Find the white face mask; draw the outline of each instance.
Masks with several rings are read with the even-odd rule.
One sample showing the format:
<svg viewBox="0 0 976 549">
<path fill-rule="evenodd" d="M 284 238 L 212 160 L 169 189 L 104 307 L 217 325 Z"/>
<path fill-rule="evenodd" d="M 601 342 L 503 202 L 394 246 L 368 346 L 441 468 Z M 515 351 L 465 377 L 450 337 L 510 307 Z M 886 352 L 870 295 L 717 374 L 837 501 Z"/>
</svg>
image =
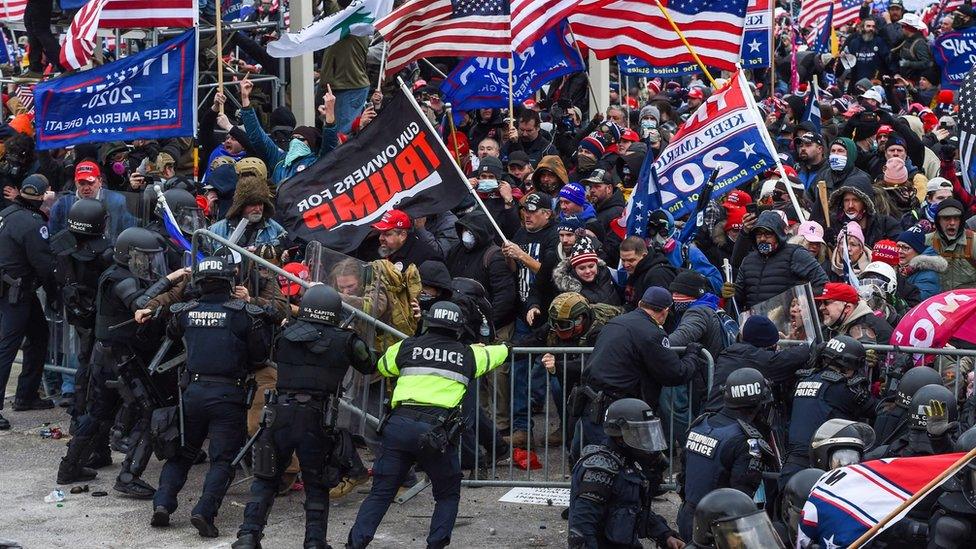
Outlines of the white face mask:
<svg viewBox="0 0 976 549">
<path fill-rule="evenodd" d="M 842 154 L 831 154 L 828 161 L 830 166 L 833 171 L 840 171 L 844 170 L 847 164 L 847 156 Z"/>
<path fill-rule="evenodd" d="M 472 249 L 476 243 L 476 238 L 474 234 L 467 230 L 462 231 L 461 240 L 463 246 L 468 249 Z"/>
</svg>

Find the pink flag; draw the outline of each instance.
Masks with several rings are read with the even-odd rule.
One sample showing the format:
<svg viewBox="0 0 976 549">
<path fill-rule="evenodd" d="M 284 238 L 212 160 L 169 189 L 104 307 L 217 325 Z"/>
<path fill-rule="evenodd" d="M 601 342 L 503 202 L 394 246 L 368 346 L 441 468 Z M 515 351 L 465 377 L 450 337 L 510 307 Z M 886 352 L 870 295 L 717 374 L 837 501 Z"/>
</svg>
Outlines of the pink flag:
<svg viewBox="0 0 976 549">
<path fill-rule="evenodd" d="M 911 309 L 901 320 L 892 335 L 890 344 L 902 346 L 943 348 L 951 337 L 976 344 L 976 323 L 973 319 L 973 315 L 976 310 L 976 289 L 959 289 L 935 295 Z"/>
</svg>

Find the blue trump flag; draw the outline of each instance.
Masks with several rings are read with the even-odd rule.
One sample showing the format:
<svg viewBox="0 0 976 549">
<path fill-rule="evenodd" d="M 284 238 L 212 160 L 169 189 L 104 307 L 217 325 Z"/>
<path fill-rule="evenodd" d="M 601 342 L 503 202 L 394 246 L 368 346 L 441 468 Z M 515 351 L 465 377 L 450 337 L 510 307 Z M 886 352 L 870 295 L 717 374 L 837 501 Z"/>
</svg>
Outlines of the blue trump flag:
<svg viewBox="0 0 976 549">
<path fill-rule="evenodd" d="M 933 55 L 937 64 L 941 69 L 941 88 L 954 90 L 960 87 L 965 76 L 974 65 L 976 58 L 973 54 L 976 49 L 976 28 L 968 28 L 963 30 L 949 32 L 939 37 L 932 47 Z"/>
<path fill-rule="evenodd" d="M 743 68 L 752 69 L 769 67 L 772 54 L 773 19 L 770 4 L 771 0 L 750 0 L 747 6 L 741 51 L 741 64 Z"/>
<path fill-rule="evenodd" d="M 823 22 L 816 41 L 813 46 L 812 51 L 816 53 L 831 53 L 831 48 L 830 44 L 833 31 L 833 25 L 834 5 L 830 3 L 826 17 Z"/>
<path fill-rule="evenodd" d="M 702 72 L 700 67 L 694 63 L 681 63 L 669 66 L 654 66 L 642 59 L 631 55 L 617 56 L 617 61 L 622 74 L 628 76 L 638 76 L 669 78 L 676 78 L 690 75 Z"/>
<path fill-rule="evenodd" d="M 180 36 L 163 44 L 103 66 L 37 84 L 34 92 L 38 150 L 44 150 L 92 142 L 126 141 L 139 138 L 156 138 L 195 136 L 196 88 L 196 30 L 191 29 Z"/>
<path fill-rule="evenodd" d="M 805 122 L 810 122 L 814 127 L 818 133 L 822 130 L 822 126 L 821 113 L 819 103 L 819 88 L 815 82 L 810 86 L 810 90 L 808 94 L 806 110 L 803 120 Z"/>
<path fill-rule="evenodd" d="M 534 92 L 553 79 L 586 69 L 583 62 L 567 34 L 567 26 L 565 22 L 549 32 L 522 53 L 515 54 L 514 83 L 513 96 L 515 102 L 521 102 L 531 97 Z M 447 77 L 440 87 L 445 96 L 444 102 L 451 102 L 455 111 L 507 106 L 509 102 L 508 69 L 512 59 L 494 58 L 472 58 L 458 65 Z"/>
</svg>

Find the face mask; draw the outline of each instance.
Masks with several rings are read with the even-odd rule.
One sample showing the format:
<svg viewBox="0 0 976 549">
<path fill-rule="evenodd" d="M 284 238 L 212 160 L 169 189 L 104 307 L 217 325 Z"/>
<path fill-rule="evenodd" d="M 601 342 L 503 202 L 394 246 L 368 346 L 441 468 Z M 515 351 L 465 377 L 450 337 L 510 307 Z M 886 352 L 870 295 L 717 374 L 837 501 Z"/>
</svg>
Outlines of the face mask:
<svg viewBox="0 0 976 549">
<path fill-rule="evenodd" d="M 853 221 L 858 221 L 863 217 L 863 213 L 861 212 L 845 212 L 845 215 L 848 220 Z"/>
<path fill-rule="evenodd" d="M 493 191 L 497 189 L 499 185 L 497 179 L 479 179 L 477 190 L 480 192 L 489 192 Z"/>
<path fill-rule="evenodd" d="M 593 169 L 596 164 L 596 160 L 588 156 L 579 155 L 577 159 L 577 165 L 580 171 L 588 171 Z"/>
<path fill-rule="evenodd" d="M 313 154 L 311 150 L 307 144 L 299 139 L 296 138 L 291 140 L 284 162 L 285 168 L 289 167 L 296 159 Z"/>
<path fill-rule="evenodd" d="M 869 149 L 872 152 L 876 152 L 878 149 L 878 144 L 876 141 L 872 141 L 870 144 Z"/>
<path fill-rule="evenodd" d="M 686 302 L 673 302 L 672 309 L 675 314 L 680 316 L 689 309 L 693 302 L 690 301 Z"/>
<path fill-rule="evenodd" d="M 462 245 L 467 249 L 471 249 L 475 246 L 476 242 L 476 238 L 474 234 L 469 231 L 465 230 L 462 232 L 461 239 Z"/>
<path fill-rule="evenodd" d="M 844 170 L 847 164 L 847 156 L 840 154 L 831 154 L 829 157 L 829 163 L 831 170 L 840 172 Z"/>
<path fill-rule="evenodd" d="M 936 203 L 937 204 L 929 204 L 926 208 L 926 216 L 930 221 L 934 221 L 936 219 L 936 215 L 940 204 Z"/>
<path fill-rule="evenodd" d="M 757 251 L 762 255 L 768 255 L 772 253 L 774 249 L 773 244 L 767 242 L 763 242 L 756 245 Z"/>
<path fill-rule="evenodd" d="M 657 127 L 657 122 L 652 119 L 645 119 L 641 121 L 641 128 L 645 130 L 653 129 Z"/>
<path fill-rule="evenodd" d="M 119 176 L 121 176 L 125 173 L 126 169 L 126 163 L 122 161 L 117 161 L 112 163 L 111 168 L 113 173 Z"/>
</svg>

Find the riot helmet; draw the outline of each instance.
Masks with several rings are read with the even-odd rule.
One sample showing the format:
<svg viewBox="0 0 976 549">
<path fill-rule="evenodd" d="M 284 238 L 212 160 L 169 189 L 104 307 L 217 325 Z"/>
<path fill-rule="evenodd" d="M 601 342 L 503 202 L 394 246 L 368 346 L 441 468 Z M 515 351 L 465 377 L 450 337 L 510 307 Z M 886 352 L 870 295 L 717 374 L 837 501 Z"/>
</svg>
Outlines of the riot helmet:
<svg viewBox="0 0 976 549">
<path fill-rule="evenodd" d="M 705 495 L 697 505 L 694 515 L 693 542 L 702 547 L 753 549 L 784 548 L 783 543 L 775 532 L 767 514 L 756 506 L 751 497 L 740 491 L 732 488 L 719 488 Z"/>
<path fill-rule="evenodd" d="M 957 403 L 952 391 L 940 384 L 929 384 L 916 391 L 909 406 L 910 424 L 911 429 L 925 430 L 927 426 L 930 402 L 934 400 L 942 402 L 945 406 L 949 422 L 956 421 L 958 416 Z"/>
<path fill-rule="evenodd" d="M 452 278 L 451 285 L 451 296 L 450 301 L 460 306 L 465 318 L 466 331 L 473 341 L 479 341 L 488 342 L 495 336 L 495 327 L 492 321 L 493 309 L 491 302 L 487 299 L 487 293 L 483 285 L 476 280 L 464 277 Z"/>
<path fill-rule="evenodd" d="M 560 340 L 570 340 L 583 334 L 589 329 L 592 318 L 592 313 L 589 302 L 582 294 L 575 292 L 565 292 L 555 297 L 550 305 L 548 314 L 551 328 Z"/>
<path fill-rule="evenodd" d="M 931 367 L 922 365 L 910 368 L 903 375 L 897 388 L 896 405 L 904 409 L 909 409 L 915 393 L 921 388 L 930 384 L 942 384 L 942 379 L 939 373 Z"/>
<path fill-rule="evenodd" d="M 976 509 L 976 459 L 969 461 L 959 474 L 961 477 L 963 488 L 962 493 L 972 507 Z M 972 427 L 961 434 L 955 443 L 954 448 L 956 452 L 963 452 L 967 453 L 976 447 L 976 427 Z"/>
<path fill-rule="evenodd" d="M 108 216 L 106 208 L 100 201 L 93 199 L 79 199 L 71 207 L 67 215 L 67 227 L 70 232 L 76 235 L 97 236 L 102 236 L 105 232 Z"/>
<path fill-rule="evenodd" d="M 425 318 L 425 330 L 442 329 L 450 332 L 459 337 L 464 329 L 464 317 L 460 308 L 457 304 L 447 301 L 441 301 L 432 305 Z"/>
<path fill-rule="evenodd" d="M 206 221 L 202 211 L 195 198 L 190 192 L 179 188 L 174 188 L 161 193 L 167 205 L 172 213 L 180 230 L 184 233 L 188 235 L 199 229 L 206 228 Z M 156 214 L 163 218 L 162 206 L 161 204 Z"/>
<path fill-rule="evenodd" d="M 825 367 L 829 367 L 841 371 L 854 371 L 864 366 L 866 358 L 866 351 L 862 343 L 851 337 L 844 335 L 839 335 L 829 340 L 823 345 L 820 356 L 821 364 Z"/>
<path fill-rule="evenodd" d="M 226 256 L 210 256 L 202 259 L 193 266 L 191 279 L 192 283 L 203 288 L 212 283 L 220 283 L 224 290 L 232 287 L 235 277 L 235 268 L 234 264 L 230 262 Z"/>
<path fill-rule="evenodd" d="M 772 394 L 768 383 L 762 373 L 755 369 L 746 367 L 737 369 L 730 373 L 726 380 L 723 391 L 723 400 L 725 408 L 734 409 L 758 409 L 772 401 Z"/>
<path fill-rule="evenodd" d="M 610 404 L 606 411 L 603 426 L 605 432 L 608 436 L 621 438 L 625 446 L 639 452 L 648 453 L 660 452 L 667 449 L 667 445 L 660 419 L 655 417 L 652 408 L 642 400 L 633 398 L 624 398 Z"/>
<path fill-rule="evenodd" d="M 826 470 L 831 470 L 841 467 L 861 462 L 864 451 L 873 446 L 875 439 L 875 433 L 872 427 L 864 423 L 836 418 L 827 421 L 817 429 L 811 440 L 810 455 L 811 464 L 815 467 Z"/>
<path fill-rule="evenodd" d="M 301 300 L 298 315 L 299 319 L 315 323 L 334 325 L 339 325 L 342 308 L 342 300 L 338 293 L 333 287 L 323 284 L 315 284 L 307 289 Z"/>
<path fill-rule="evenodd" d="M 132 274 L 143 280 L 150 281 L 165 275 L 168 273 L 164 252 L 166 244 L 162 236 L 152 231 L 137 227 L 130 227 L 122 232 L 116 241 L 113 258 L 117 264 L 127 267 Z"/>
<path fill-rule="evenodd" d="M 787 526 L 791 539 L 796 539 L 802 512 L 808 498 L 813 488 L 826 471 L 816 468 L 808 468 L 798 472 L 792 476 L 785 486 L 781 501 L 781 516 Z"/>
</svg>

